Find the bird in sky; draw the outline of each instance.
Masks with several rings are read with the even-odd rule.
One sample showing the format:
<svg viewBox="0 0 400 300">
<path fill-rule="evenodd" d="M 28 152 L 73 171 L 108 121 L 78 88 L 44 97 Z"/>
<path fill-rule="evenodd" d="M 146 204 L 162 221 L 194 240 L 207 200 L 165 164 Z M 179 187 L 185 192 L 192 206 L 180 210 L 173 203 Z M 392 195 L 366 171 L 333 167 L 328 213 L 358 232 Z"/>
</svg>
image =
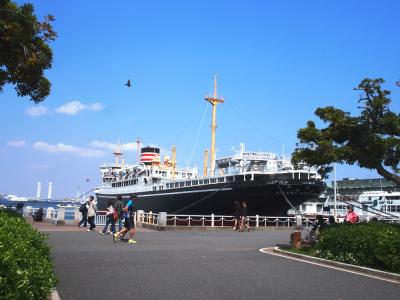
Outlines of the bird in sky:
<svg viewBox="0 0 400 300">
<path fill-rule="evenodd" d="M 130 88 L 131 86 L 131 82 L 129 79 L 125 85 Z"/>
<path fill-rule="evenodd" d="M 396 84 L 399 88 L 400 86 L 400 80 L 398 80 L 397 82 L 396 80 Z"/>
</svg>

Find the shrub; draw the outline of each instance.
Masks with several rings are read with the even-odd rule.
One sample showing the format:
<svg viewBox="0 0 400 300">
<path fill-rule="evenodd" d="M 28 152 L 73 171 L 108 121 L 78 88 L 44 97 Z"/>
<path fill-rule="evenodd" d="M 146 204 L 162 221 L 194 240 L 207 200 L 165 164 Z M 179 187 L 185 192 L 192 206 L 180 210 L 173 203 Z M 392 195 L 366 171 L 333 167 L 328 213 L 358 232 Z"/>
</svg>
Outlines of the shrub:
<svg viewBox="0 0 400 300">
<path fill-rule="evenodd" d="M 46 243 L 48 236 L 34 229 L 21 217 L 14 213 L 0 209 L 0 299 L 46 299 L 57 282 L 50 259 L 50 249 Z"/>
<path fill-rule="evenodd" d="M 389 271 L 400 272 L 400 228 L 399 224 L 367 223 L 360 223 L 358 224 L 338 224 L 328 227 L 320 232 L 319 241 L 316 246 L 316 255 L 322 258 L 330 259 L 342 262 L 369 267 L 381 269 Z"/>
</svg>

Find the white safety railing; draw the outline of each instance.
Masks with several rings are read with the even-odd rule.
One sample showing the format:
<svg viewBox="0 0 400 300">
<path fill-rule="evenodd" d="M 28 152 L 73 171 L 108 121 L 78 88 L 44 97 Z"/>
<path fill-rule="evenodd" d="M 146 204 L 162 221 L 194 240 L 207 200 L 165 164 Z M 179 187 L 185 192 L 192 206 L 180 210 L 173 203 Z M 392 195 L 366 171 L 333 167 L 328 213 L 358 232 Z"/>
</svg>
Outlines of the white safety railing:
<svg viewBox="0 0 400 300">
<path fill-rule="evenodd" d="M 148 224 L 153 225 L 159 225 L 159 219 L 160 215 L 159 214 L 150 212 L 148 213 L 140 211 L 138 211 L 136 215 L 136 221 L 140 223 Z"/>
<path fill-rule="evenodd" d="M 167 225 L 175 227 L 179 226 L 196 227 L 231 227 L 234 225 L 235 219 L 233 216 L 221 215 L 216 215 L 213 214 L 209 215 L 167 215 Z M 247 225 L 252 227 L 259 228 L 269 228 L 273 227 L 278 228 L 286 227 L 287 228 L 292 227 L 297 225 L 296 217 L 285 217 L 263 216 L 250 216 L 246 217 L 245 221 Z M 308 227 L 314 224 L 316 218 L 303 218 L 302 221 L 303 226 Z"/>
<path fill-rule="evenodd" d="M 214 227 L 218 228 L 229 227 L 233 227 L 235 220 L 234 216 L 222 215 L 188 215 L 145 212 L 140 210 L 135 213 L 135 222 L 152 225 L 174 227 Z M 248 226 L 255 228 L 289 228 L 298 226 L 298 219 L 294 216 L 261 216 L 257 215 L 246 217 L 245 221 Z M 51 221 L 57 222 L 61 221 L 68 224 L 75 224 L 81 220 L 82 216 L 78 207 L 62 207 L 44 209 L 44 218 Z M 106 211 L 98 211 L 95 218 L 95 224 L 101 226 L 106 224 Z M 313 226 L 316 219 L 315 217 L 302 217 L 301 224 L 306 228 Z M 32 216 L 37 209 L 24 209 L 23 214 L 27 217 Z M 386 219 L 381 221 L 392 223 L 398 223 L 400 219 Z M 344 221 L 341 218 L 339 222 Z"/>
<path fill-rule="evenodd" d="M 95 217 L 95 224 L 98 225 L 105 225 L 106 223 L 106 214 L 105 216 L 106 211 L 98 211 Z"/>
</svg>

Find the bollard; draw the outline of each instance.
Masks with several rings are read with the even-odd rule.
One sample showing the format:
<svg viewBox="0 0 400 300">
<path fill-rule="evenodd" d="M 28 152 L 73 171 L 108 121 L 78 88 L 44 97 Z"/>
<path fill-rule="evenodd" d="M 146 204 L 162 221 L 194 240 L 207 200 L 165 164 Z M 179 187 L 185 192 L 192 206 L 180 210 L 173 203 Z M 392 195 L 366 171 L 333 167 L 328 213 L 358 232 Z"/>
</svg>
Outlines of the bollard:
<svg viewBox="0 0 400 300">
<path fill-rule="evenodd" d="M 78 221 L 78 222 L 80 221 L 82 217 L 82 213 L 79 211 L 79 207 L 75 207 L 74 212 L 74 221 Z"/>
<path fill-rule="evenodd" d="M 258 229 L 259 225 L 259 215 L 256 215 L 256 226 Z"/>
<path fill-rule="evenodd" d="M 163 227 L 167 225 L 167 212 L 160 212 L 159 215 L 158 223 L 159 227 Z"/>
<path fill-rule="evenodd" d="M 299 248 L 301 243 L 301 233 L 300 231 L 296 231 L 292 233 L 291 232 L 290 239 L 290 243 L 292 248 Z"/>
<path fill-rule="evenodd" d="M 44 218 L 49 219 L 53 219 L 54 209 L 51 207 L 49 207 L 46 211 L 46 217 Z"/>
<path fill-rule="evenodd" d="M 302 229 L 302 216 L 300 215 L 296 215 L 296 229 Z"/>
<path fill-rule="evenodd" d="M 65 222 L 65 207 L 59 207 L 58 209 L 58 213 L 57 224 L 64 224 Z"/>
<path fill-rule="evenodd" d="M 143 214 L 144 216 L 144 211 L 142 210 L 137 210 L 136 215 L 136 216 L 135 220 L 140 223 L 143 221 L 142 218 Z"/>
</svg>

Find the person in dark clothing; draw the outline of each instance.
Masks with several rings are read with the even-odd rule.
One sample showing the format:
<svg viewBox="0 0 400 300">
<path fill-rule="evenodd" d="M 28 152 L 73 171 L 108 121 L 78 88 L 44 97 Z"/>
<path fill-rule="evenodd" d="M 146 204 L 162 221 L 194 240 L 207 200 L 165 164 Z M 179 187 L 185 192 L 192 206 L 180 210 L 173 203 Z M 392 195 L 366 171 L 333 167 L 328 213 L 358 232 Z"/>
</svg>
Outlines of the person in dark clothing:
<svg viewBox="0 0 400 300">
<path fill-rule="evenodd" d="M 240 228 L 241 216 L 241 206 L 239 202 L 240 201 L 234 201 L 234 211 L 233 215 L 234 219 L 234 226 L 232 230 L 236 230 Z"/>
<path fill-rule="evenodd" d="M 43 208 L 39 208 L 37 212 L 33 215 L 33 220 L 38 222 L 42 222 L 43 218 Z"/>
<path fill-rule="evenodd" d="M 336 222 L 335 218 L 333 217 L 335 216 L 329 216 L 328 220 L 328 224 L 331 225 L 335 224 Z"/>
<path fill-rule="evenodd" d="M 325 223 L 323 218 L 322 215 L 317 215 L 316 220 L 314 224 L 313 229 L 314 231 L 321 230 L 324 226 L 325 228 Z"/>
<path fill-rule="evenodd" d="M 88 208 L 88 204 L 89 200 L 87 200 L 87 202 L 81 204 L 79 211 L 81 212 L 82 216 L 82 218 L 78 225 L 79 228 L 82 224 L 83 222 L 83 226 L 86 228 L 87 227 L 87 223 L 88 219 L 87 218 Z"/>
<path fill-rule="evenodd" d="M 250 230 L 250 228 L 247 222 L 246 223 L 247 213 L 247 205 L 246 201 L 242 201 L 241 210 L 241 214 L 240 212 L 241 218 L 240 230 L 244 231 L 245 230 Z"/>
<path fill-rule="evenodd" d="M 17 202 L 16 209 L 17 213 L 20 213 L 22 216 L 23 211 L 24 203 L 20 202 L 18 204 Z"/>
</svg>

